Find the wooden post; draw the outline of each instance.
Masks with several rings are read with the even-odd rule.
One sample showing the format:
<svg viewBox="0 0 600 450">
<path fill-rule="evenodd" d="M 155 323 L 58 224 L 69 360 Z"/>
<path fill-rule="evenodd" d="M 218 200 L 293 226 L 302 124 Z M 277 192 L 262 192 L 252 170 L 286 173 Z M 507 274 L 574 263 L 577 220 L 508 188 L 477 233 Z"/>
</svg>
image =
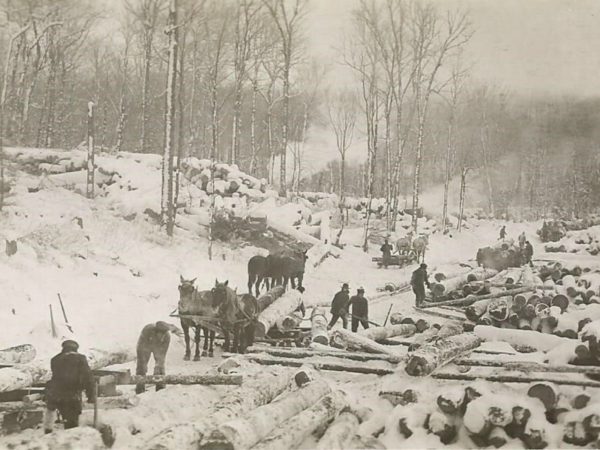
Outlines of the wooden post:
<svg viewBox="0 0 600 450">
<path fill-rule="evenodd" d="M 88 113 L 87 134 L 88 142 L 87 165 L 87 179 L 86 194 L 87 198 L 94 198 L 94 178 L 95 174 L 94 151 L 94 104 L 91 100 L 88 104 Z"/>
<path fill-rule="evenodd" d="M 94 381 L 94 406 L 93 423 L 93 427 L 97 429 L 98 421 L 98 388 L 99 380 L 95 376 Z"/>
<path fill-rule="evenodd" d="M 386 316 L 383 326 L 385 327 L 389 318 L 393 304 L 394 303 L 391 303 Z"/>
<path fill-rule="evenodd" d="M 55 325 L 53 315 L 52 306 L 53 305 L 49 304 L 50 316 L 51 323 L 52 337 L 55 338 L 57 337 Z"/>
<path fill-rule="evenodd" d="M 73 330 L 70 324 L 69 323 L 66 313 L 62 300 L 60 293 L 57 293 L 63 316 L 65 320 L 66 325 L 69 330 L 69 331 L 73 332 Z"/>
</svg>

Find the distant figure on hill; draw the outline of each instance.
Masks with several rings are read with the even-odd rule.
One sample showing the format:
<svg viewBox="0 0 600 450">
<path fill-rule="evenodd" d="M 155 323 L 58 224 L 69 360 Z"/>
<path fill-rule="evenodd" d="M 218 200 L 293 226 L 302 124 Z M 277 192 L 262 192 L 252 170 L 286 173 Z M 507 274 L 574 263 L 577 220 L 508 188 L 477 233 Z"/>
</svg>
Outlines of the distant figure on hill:
<svg viewBox="0 0 600 450">
<path fill-rule="evenodd" d="M 416 297 L 415 300 L 415 306 L 420 307 L 425 299 L 425 284 L 430 289 L 430 284 L 428 280 L 427 268 L 427 264 L 422 263 L 419 268 L 415 270 L 412 274 L 411 281 L 411 285 Z"/>
<path fill-rule="evenodd" d="M 502 240 L 504 240 L 506 236 L 506 227 L 504 226 L 503 225 L 500 231 L 500 235 L 499 239 Z"/>
<path fill-rule="evenodd" d="M 391 253 L 393 249 L 392 245 L 389 244 L 388 238 L 385 238 L 384 244 L 381 246 L 380 250 L 382 253 L 382 261 L 385 268 L 387 269 L 388 265 L 390 262 L 391 257 Z"/>
<path fill-rule="evenodd" d="M 357 332 L 359 323 L 360 323 L 364 329 L 369 329 L 368 312 L 368 300 L 364 296 L 364 288 L 360 287 L 357 291 L 357 294 L 351 298 L 349 303 L 352 307 L 352 332 Z"/>
<path fill-rule="evenodd" d="M 137 343 L 137 358 L 136 375 L 140 375 L 145 376 L 147 373 L 150 356 L 153 355 L 155 360 L 154 375 L 165 375 L 165 361 L 170 342 L 170 336 L 169 332 L 180 333 L 178 328 L 163 321 L 158 322 L 146 325 L 142 330 Z M 136 385 L 136 393 L 139 394 L 145 391 L 145 384 L 140 383 Z M 164 388 L 164 384 L 157 382 L 156 387 L 157 391 Z"/>
<path fill-rule="evenodd" d="M 86 390 L 86 395 L 89 403 L 93 403 L 95 399 L 94 394 L 94 380 L 85 356 L 77 352 L 79 347 L 78 343 L 72 340 L 67 340 L 62 343 L 62 351 L 51 359 L 52 378 L 46 385 L 46 413 L 44 419 L 44 427 L 45 433 L 51 433 L 55 419 L 55 411 L 58 410 L 64 421 L 64 428 L 69 429 L 79 426 L 79 417 L 82 411 L 81 397 L 82 391 Z"/>
<path fill-rule="evenodd" d="M 328 329 L 331 329 L 340 318 L 342 319 L 343 327 L 346 330 L 348 325 L 347 313 L 348 315 L 349 293 L 349 285 L 344 282 L 340 291 L 336 293 L 332 301 L 331 307 L 331 311 L 332 317 L 330 323 L 329 321 Z"/>
</svg>

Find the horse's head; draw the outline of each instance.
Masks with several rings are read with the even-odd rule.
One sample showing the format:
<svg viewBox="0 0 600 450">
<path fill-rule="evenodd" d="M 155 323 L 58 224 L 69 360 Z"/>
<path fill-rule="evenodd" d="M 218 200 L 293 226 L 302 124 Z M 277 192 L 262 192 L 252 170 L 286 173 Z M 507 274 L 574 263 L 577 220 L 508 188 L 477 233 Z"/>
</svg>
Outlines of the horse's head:
<svg viewBox="0 0 600 450">
<path fill-rule="evenodd" d="M 192 299 L 195 291 L 196 290 L 195 285 L 196 278 L 189 280 L 187 280 L 180 276 L 180 283 L 178 288 L 180 295 L 179 305 L 183 304 L 188 303 L 188 301 Z"/>
<path fill-rule="evenodd" d="M 222 283 L 215 279 L 215 286 L 211 289 L 213 300 L 213 307 L 219 306 L 227 303 L 229 295 L 230 288 L 228 288 L 228 280 Z"/>
</svg>

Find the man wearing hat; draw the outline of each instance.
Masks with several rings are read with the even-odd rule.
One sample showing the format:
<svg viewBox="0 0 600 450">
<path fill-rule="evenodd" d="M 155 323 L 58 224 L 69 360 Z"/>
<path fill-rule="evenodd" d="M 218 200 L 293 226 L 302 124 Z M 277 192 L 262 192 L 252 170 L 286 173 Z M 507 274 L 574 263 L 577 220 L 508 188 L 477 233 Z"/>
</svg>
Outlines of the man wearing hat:
<svg viewBox="0 0 600 450">
<path fill-rule="evenodd" d="M 357 332 L 359 323 L 360 323 L 364 329 L 369 329 L 368 312 L 368 302 L 364 295 L 365 290 L 362 286 L 357 290 L 357 294 L 350 299 L 350 305 L 352 305 L 352 332 Z"/>
<path fill-rule="evenodd" d="M 52 378 L 46 385 L 46 400 L 47 408 L 44 423 L 44 428 L 46 433 L 52 432 L 52 427 L 55 420 L 55 412 L 57 409 L 64 420 L 64 429 L 77 427 L 82 409 L 81 398 L 82 391 L 86 390 L 86 395 L 89 403 L 94 403 L 94 380 L 85 356 L 77 352 L 79 347 L 78 343 L 72 340 L 67 340 L 62 343 L 62 351 L 51 359 Z"/>
<path fill-rule="evenodd" d="M 334 296 L 331 306 L 331 311 L 332 317 L 327 329 L 331 329 L 340 318 L 342 319 L 343 327 L 345 329 L 347 329 L 348 323 L 347 315 L 348 311 L 349 295 L 349 287 L 348 283 L 343 283 L 341 290 Z"/>
<path fill-rule="evenodd" d="M 179 329 L 175 326 L 162 321 L 158 321 L 147 325 L 143 328 L 138 340 L 137 347 L 137 358 L 136 375 L 140 375 L 145 376 L 147 373 L 150 356 L 153 355 L 155 360 L 154 375 L 165 375 L 165 362 L 166 356 L 170 342 L 170 337 L 169 332 L 180 333 Z M 141 383 L 136 385 L 136 393 L 139 394 L 145 391 L 145 385 Z M 156 387 L 157 391 L 164 388 L 164 384 L 157 382 Z"/>
<path fill-rule="evenodd" d="M 411 284 L 413 291 L 416 295 L 415 306 L 420 306 L 425 299 L 425 284 L 430 289 L 430 283 L 428 280 L 427 268 L 427 264 L 422 263 L 419 268 L 415 270 L 412 274 L 411 280 Z"/>
</svg>

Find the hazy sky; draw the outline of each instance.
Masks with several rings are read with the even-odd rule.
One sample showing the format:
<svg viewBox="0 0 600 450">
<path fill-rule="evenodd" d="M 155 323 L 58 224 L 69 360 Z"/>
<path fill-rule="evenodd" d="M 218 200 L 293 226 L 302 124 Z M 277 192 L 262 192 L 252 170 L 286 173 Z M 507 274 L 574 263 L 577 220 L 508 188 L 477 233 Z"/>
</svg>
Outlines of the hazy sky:
<svg viewBox="0 0 600 450">
<path fill-rule="evenodd" d="M 473 78 L 528 95 L 545 93 L 586 95 L 600 95 L 600 0 L 434 0 L 440 7 L 465 9 L 469 11 L 474 32 L 466 54 L 475 64 L 472 70 Z M 308 19 L 310 23 L 309 42 L 310 50 L 322 55 L 325 61 L 333 61 L 351 22 L 351 9 L 358 4 L 358 0 L 312 0 Z"/>
</svg>

